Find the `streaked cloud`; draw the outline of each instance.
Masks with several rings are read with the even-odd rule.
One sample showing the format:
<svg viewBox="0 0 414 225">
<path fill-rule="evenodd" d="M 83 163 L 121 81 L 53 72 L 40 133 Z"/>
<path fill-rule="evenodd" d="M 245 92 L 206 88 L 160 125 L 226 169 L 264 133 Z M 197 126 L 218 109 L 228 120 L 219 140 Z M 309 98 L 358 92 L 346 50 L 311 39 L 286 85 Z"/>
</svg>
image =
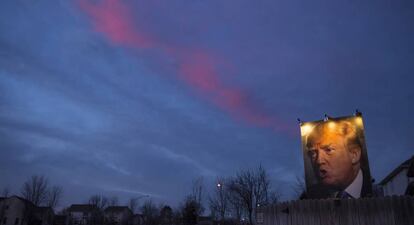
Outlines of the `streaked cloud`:
<svg viewBox="0 0 414 225">
<path fill-rule="evenodd" d="M 281 186 L 285 200 L 293 197 L 282 189 L 290 186 L 303 171 L 299 128 L 296 119 L 309 120 L 320 119 L 326 113 L 332 116 L 350 115 L 357 108 L 363 111 L 371 170 L 377 181 L 412 154 L 413 100 L 414 17 L 411 6 L 400 2 L 378 2 L 374 5 L 366 2 L 278 1 L 219 1 L 163 1 L 83 0 L 72 1 L 38 0 L 5 0 L 0 2 L 0 178 L 0 187 L 10 186 L 18 193 L 22 183 L 33 174 L 46 174 L 52 183 L 64 186 L 64 205 L 84 202 L 92 194 L 118 195 L 122 201 L 142 193 L 158 196 L 156 200 L 175 206 L 189 193 L 192 179 L 204 175 L 207 187 L 217 175 L 230 176 L 244 168 L 254 168 L 260 163 L 268 170 L 274 184 Z"/>
<path fill-rule="evenodd" d="M 262 110 L 250 100 L 250 94 L 235 85 L 231 85 L 225 84 L 220 77 L 227 75 L 233 71 L 226 69 L 232 67 L 226 59 L 210 52 L 211 51 L 198 47 L 184 47 L 168 44 L 160 41 L 160 39 L 140 28 L 139 21 L 135 20 L 128 4 L 122 1 L 112 0 L 106 0 L 98 2 L 94 2 L 86 0 L 79 0 L 79 6 L 91 19 L 95 30 L 105 35 L 109 41 L 116 45 L 134 49 L 148 49 L 156 52 L 160 51 L 170 57 L 179 65 L 176 71 L 178 78 L 184 81 L 193 88 L 196 93 L 213 103 L 228 113 L 236 119 L 241 120 L 250 124 L 262 127 L 268 127 L 278 130 L 287 130 L 291 128 L 280 120 Z M 160 61 L 156 63 L 161 67 L 166 67 L 165 62 Z"/>
</svg>

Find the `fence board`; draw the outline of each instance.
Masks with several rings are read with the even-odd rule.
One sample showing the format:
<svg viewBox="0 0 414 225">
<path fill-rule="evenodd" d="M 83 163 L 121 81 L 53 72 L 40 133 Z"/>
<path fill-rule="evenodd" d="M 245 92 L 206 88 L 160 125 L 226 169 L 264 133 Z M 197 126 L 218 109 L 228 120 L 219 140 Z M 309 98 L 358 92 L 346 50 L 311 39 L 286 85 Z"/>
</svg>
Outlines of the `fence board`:
<svg viewBox="0 0 414 225">
<path fill-rule="evenodd" d="M 408 200 L 407 198 L 406 200 L 408 203 L 408 208 L 407 206 L 408 213 L 412 216 L 408 217 L 410 218 L 409 222 L 411 223 L 409 224 L 414 224 L 414 215 L 413 217 L 414 211 L 414 197 L 410 196 Z"/>
<path fill-rule="evenodd" d="M 347 199 L 341 202 L 341 207 L 338 208 L 340 209 L 337 209 L 338 214 L 337 212 L 339 223 L 341 225 L 345 225 L 350 224 L 350 220 L 348 212 L 349 210 L 349 205 L 351 201 Z"/>
<path fill-rule="evenodd" d="M 297 207 L 299 203 L 298 201 L 294 201 L 296 202 L 292 202 L 292 217 L 293 215 L 292 225 L 299 225 L 298 218 L 299 216 L 298 207 Z"/>
<path fill-rule="evenodd" d="M 357 206 L 356 200 L 351 198 L 349 207 L 347 211 L 347 214 L 350 219 L 350 224 L 358 224 L 359 222 L 360 212 Z"/>
<path fill-rule="evenodd" d="M 412 202 L 410 198 L 405 198 L 403 199 L 402 200 L 402 205 L 404 213 L 405 217 L 406 215 L 406 220 L 407 224 L 413 225 L 414 224 L 414 220 L 413 216 L 411 216 L 414 212 L 411 206 L 413 204 L 411 204 Z"/>
<path fill-rule="evenodd" d="M 301 200 L 281 203 L 265 207 L 261 211 L 264 215 L 263 225 L 317 225 L 321 224 L 340 225 L 364 225 L 368 224 L 377 225 L 414 225 L 414 198 L 407 196 L 393 196 L 391 197 L 357 199 L 343 199 L 305 200 Z"/>
<path fill-rule="evenodd" d="M 279 221 L 278 219 L 279 224 L 284 224 L 289 225 L 288 216 L 288 214 L 284 211 L 287 210 L 288 210 L 286 201 L 285 203 L 279 204 L 278 205 L 278 210 L 277 210 Z"/>
<path fill-rule="evenodd" d="M 386 213 L 383 209 L 383 204 L 376 198 L 374 198 L 370 201 L 372 201 L 374 211 L 373 209 L 373 211 L 375 214 L 374 218 L 375 222 L 376 225 L 382 225 L 384 223 L 385 219 L 384 214 L 386 214 Z"/>
<path fill-rule="evenodd" d="M 384 203 L 387 212 L 389 212 L 385 215 L 387 216 L 387 220 L 390 221 L 389 225 L 397 225 L 395 219 L 395 215 L 392 204 L 393 199 L 389 196 L 387 196 L 385 200 L 385 205 Z"/>
</svg>

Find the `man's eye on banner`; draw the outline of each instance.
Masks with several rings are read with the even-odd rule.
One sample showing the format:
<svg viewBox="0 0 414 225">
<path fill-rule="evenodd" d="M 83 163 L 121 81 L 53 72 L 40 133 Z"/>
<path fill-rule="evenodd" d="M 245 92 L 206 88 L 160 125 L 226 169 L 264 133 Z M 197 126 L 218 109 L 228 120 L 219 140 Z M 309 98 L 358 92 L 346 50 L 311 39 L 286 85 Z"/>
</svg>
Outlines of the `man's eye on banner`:
<svg viewBox="0 0 414 225">
<path fill-rule="evenodd" d="M 363 122 L 361 114 L 347 117 L 333 118 L 326 117 L 324 120 L 318 121 L 301 123 L 301 129 L 302 145 L 305 169 L 306 187 L 307 187 L 306 198 L 359 198 L 372 196 L 372 186 L 366 147 L 365 143 Z"/>
</svg>

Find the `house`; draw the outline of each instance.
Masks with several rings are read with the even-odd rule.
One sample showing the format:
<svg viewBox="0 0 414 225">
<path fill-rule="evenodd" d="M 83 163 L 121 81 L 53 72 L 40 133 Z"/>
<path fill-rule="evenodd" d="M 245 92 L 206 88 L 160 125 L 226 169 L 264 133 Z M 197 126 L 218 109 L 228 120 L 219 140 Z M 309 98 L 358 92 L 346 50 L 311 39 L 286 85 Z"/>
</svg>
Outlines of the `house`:
<svg viewBox="0 0 414 225">
<path fill-rule="evenodd" d="M 414 156 L 411 157 L 411 158 L 405 161 L 397 167 L 380 182 L 379 184 L 382 188 L 385 196 L 396 195 L 404 195 L 406 192 L 409 185 L 412 186 L 412 185 L 414 181 Z"/>
<path fill-rule="evenodd" d="M 36 206 L 34 204 L 27 200 L 23 198 L 16 196 L 12 196 L 8 198 L 3 198 L 0 202 L 0 216 L 1 224 L 4 225 L 12 225 L 17 224 L 21 225 L 22 224 L 26 225 L 32 217 L 33 210 Z"/>
<path fill-rule="evenodd" d="M 67 216 L 65 215 L 56 215 L 54 219 L 54 225 L 66 225 L 67 220 Z"/>
<path fill-rule="evenodd" d="M 134 214 L 132 217 L 131 221 L 131 225 L 143 225 L 144 223 L 144 219 L 143 215 L 139 214 Z"/>
<path fill-rule="evenodd" d="M 38 207 L 28 200 L 17 196 L 13 196 L 6 198 L 0 198 L 0 220 L 2 225 L 53 225 L 54 215 L 53 209 L 49 207 Z"/>
<path fill-rule="evenodd" d="M 41 225 L 53 225 L 54 223 L 54 217 L 55 215 L 53 209 L 50 207 L 35 207 L 33 211 L 33 214 L 35 218 L 34 224 Z"/>
<path fill-rule="evenodd" d="M 213 225 L 214 223 L 213 219 L 212 217 L 204 216 L 199 216 L 197 221 L 197 225 Z"/>
<path fill-rule="evenodd" d="M 160 211 L 160 216 L 159 220 L 160 225 L 172 225 L 173 223 L 173 212 L 171 207 L 169 206 L 164 206 Z"/>
<path fill-rule="evenodd" d="M 68 209 L 67 220 L 67 224 L 70 225 L 92 225 L 101 224 L 102 220 L 101 215 L 99 210 L 95 205 L 89 204 L 72 204 Z"/>
<path fill-rule="evenodd" d="M 112 225 L 125 225 L 129 224 L 129 223 L 132 218 L 133 214 L 131 210 L 126 206 L 108 206 L 104 211 L 104 220 L 105 224 Z"/>
</svg>

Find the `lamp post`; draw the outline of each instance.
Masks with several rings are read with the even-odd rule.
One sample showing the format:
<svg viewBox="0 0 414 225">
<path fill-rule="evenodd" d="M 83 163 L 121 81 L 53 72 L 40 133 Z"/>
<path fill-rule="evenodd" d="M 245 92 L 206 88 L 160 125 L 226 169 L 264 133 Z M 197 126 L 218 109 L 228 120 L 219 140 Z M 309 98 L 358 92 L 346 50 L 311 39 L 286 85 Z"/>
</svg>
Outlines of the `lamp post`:
<svg viewBox="0 0 414 225">
<path fill-rule="evenodd" d="M 218 182 L 217 185 L 218 190 L 219 188 L 219 198 L 220 218 L 221 216 L 219 225 L 222 224 L 224 224 L 225 210 L 225 204 L 224 206 L 226 200 L 224 195 L 223 194 L 223 186 L 222 182 Z"/>
</svg>

